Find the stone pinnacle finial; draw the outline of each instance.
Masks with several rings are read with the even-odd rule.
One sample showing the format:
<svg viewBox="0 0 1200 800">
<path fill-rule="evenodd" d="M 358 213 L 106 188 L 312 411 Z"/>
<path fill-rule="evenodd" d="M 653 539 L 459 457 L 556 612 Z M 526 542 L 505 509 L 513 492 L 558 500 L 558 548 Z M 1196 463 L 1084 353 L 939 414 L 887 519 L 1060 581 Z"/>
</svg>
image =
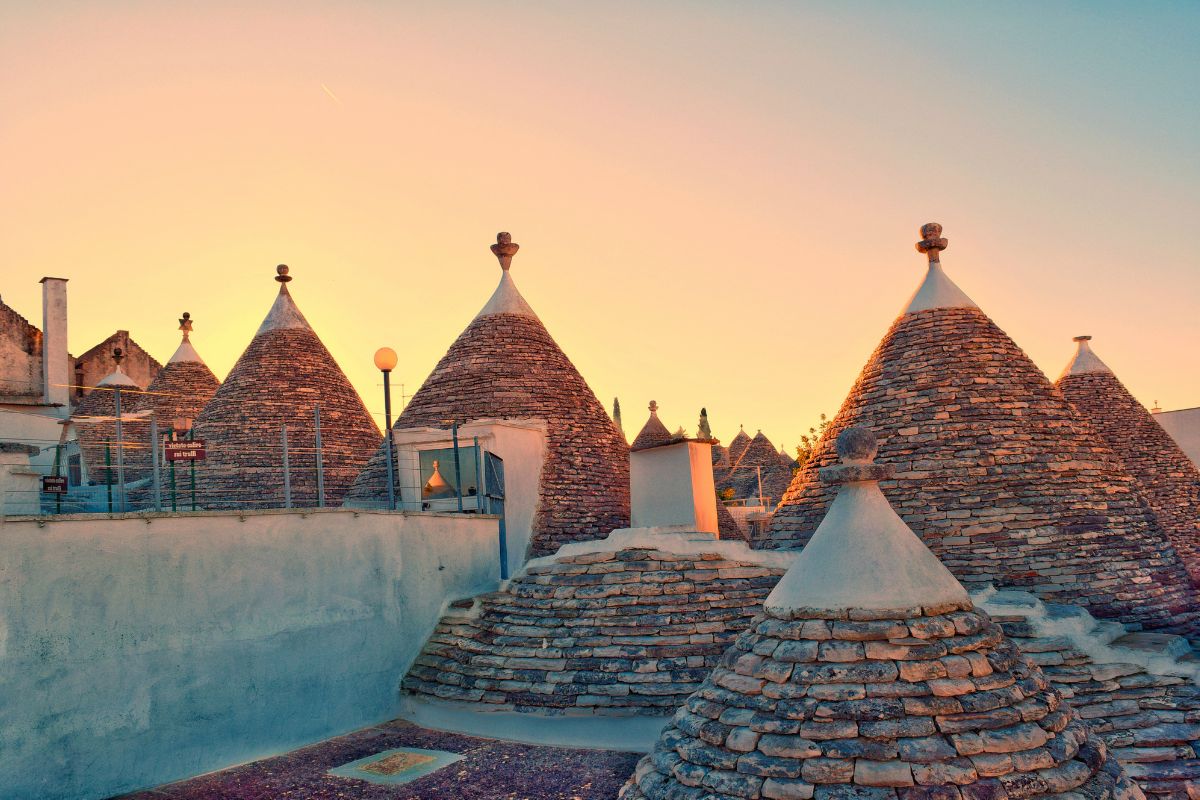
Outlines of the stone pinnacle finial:
<svg viewBox="0 0 1200 800">
<path fill-rule="evenodd" d="M 293 279 L 289 275 L 289 267 L 285 264 L 281 264 L 276 267 L 277 275 L 274 279 L 282 284 L 285 284 Z"/>
<path fill-rule="evenodd" d="M 865 427 L 850 427 L 841 432 L 836 439 L 836 449 L 841 464 L 819 470 L 820 477 L 825 483 L 836 484 L 859 482 L 873 482 L 890 478 L 894 473 L 894 467 L 887 464 L 877 464 L 873 461 L 877 452 L 877 440 L 873 433 Z"/>
<path fill-rule="evenodd" d="M 1073 337 L 1073 341 L 1078 342 L 1090 341 L 1093 337 L 1090 335 L 1082 335 Z"/>
<path fill-rule="evenodd" d="M 656 401 L 651 400 L 648 406 L 651 414 L 656 414 L 658 409 L 658 405 Z"/>
<path fill-rule="evenodd" d="M 189 335 L 193 328 L 193 325 L 190 313 L 185 311 L 179 321 L 180 324 L 179 329 L 183 334 L 182 338 L 184 342 L 189 341 Z"/>
<path fill-rule="evenodd" d="M 114 348 L 112 357 L 118 369 L 120 368 L 120 365 L 123 358 L 123 353 L 122 349 L 118 347 L 119 348 Z"/>
<path fill-rule="evenodd" d="M 948 240 L 941 237 L 942 227 L 939 223 L 931 222 L 921 226 L 920 233 L 922 240 L 915 245 L 919 252 L 927 254 L 929 263 L 940 262 L 940 252 L 948 247 Z"/>
<path fill-rule="evenodd" d="M 499 232 L 496 238 L 496 244 L 491 245 L 491 251 L 498 259 L 503 270 L 507 272 L 510 268 L 512 257 L 519 251 L 519 245 L 513 242 L 510 233 L 506 232 Z"/>
</svg>

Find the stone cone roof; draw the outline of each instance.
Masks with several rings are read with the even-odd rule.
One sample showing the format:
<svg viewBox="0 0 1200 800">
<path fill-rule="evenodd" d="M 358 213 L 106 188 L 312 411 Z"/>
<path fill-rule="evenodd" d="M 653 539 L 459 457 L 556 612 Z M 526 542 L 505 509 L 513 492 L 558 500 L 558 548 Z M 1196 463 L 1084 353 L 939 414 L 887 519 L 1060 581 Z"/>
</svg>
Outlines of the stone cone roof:
<svg viewBox="0 0 1200 800">
<path fill-rule="evenodd" d="M 738 526 L 735 520 L 724 503 L 718 499 L 716 504 L 717 512 L 718 532 L 720 539 L 724 540 L 745 541 L 747 537 Z"/>
<path fill-rule="evenodd" d="M 144 418 L 130 416 L 140 411 L 147 399 L 142 390 L 117 364 L 113 371 L 98 382 L 76 405 L 73 416 L 82 457 L 90 481 L 95 484 L 117 483 L 118 442 L 116 420 L 116 386 L 121 388 L 122 427 L 120 440 L 123 451 L 124 475 L 127 484 L 147 477 L 150 473 L 149 424 Z M 109 465 L 106 467 L 106 444 L 109 452 Z"/>
<path fill-rule="evenodd" d="M 346 491 L 382 438 L 363 402 L 334 359 L 300 312 L 289 292 L 287 267 L 279 266 L 280 292 L 255 336 L 194 423 L 194 436 L 206 440 L 207 460 L 197 467 L 198 493 L 205 508 L 246 508 L 283 507 L 285 499 L 280 427 L 286 422 L 289 454 L 289 469 L 293 507 L 318 506 L 314 409 L 320 405 L 325 497 L 326 505 L 339 505 Z"/>
<path fill-rule="evenodd" d="M 743 542 L 715 540 L 711 534 L 670 532 L 662 529 L 617 530 L 603 541 L 568 544 L 554 556 L 534 560 L 501 591 L 477 597 L 472 612 L 444 616 L 403 682 L 404 689 L 418 697 L 480 704 L 483 709 L 527 712 L 668 715 L 696 689 L 737 635 L 743 632 L 790 560 L 790 555 L 752 552 Z"/>
<path fill-rule="evenodd" d="M 151 418 L 156 419 L 160 437 L 169 434 L 176 419 L 185 418 L 195 421 L 218 389 L 220 382 L 201 358 L 185 332 L 183 339 L 172 357 L 156 376 L 140 397 L 139 410 L 147 413 L 147 427 Z M 148 486 L 131 494 L 131 502 L 137 507 L 147 507 L 153 502 L 152 487 Z M 154 455 L 147 449 L 137 451 L 138 466 L 152 475 Z M 162 463 L 163 476 L 168 475 L 168 464 Z M 191 328 L 190 315 L 185 314 L 188 332 Z"/>
<path fill-rule="evenodd" d="M 769 506 L 775 505 L 782 497 L 792 479 L 791 466 L 782 464 L 779 454 L 772 442 L 759 430 L 745 447 L 740 448 L 740 457 L 732 463 L 729 469 L 713 475 L 719 489 L 732 488 L 736 498 L 757 498 L 759 493 L 759 468 L 761 468 L 762 493 Z"/>
<path fill-rule="evenodd" d="M 396 420 L 395 429 L 443 425 L 443 420 L 456 417 L 460 422 L 488 418 L 545 420 L 547 424 L 546 453 L 542 471 L 539 501 L 533 524 L 531 550 L 534 555 L 553 553 L 562 543 L 598 538 L 629 523 L 629 446 L 593 392 L 517 290 L 507 269 L 491 299 L 453 344 Z M 382 502 L 386 497 L 386 460 L 382 446 L 356 481 L 349 495 L 357 502 Z"/>
<path fill-rule="evenodd" d="M 744 428 L 740 428 L 739 431 L 731 441 L 727 448 L 731 465 L 736 463 L 741 457 L 752 440 L 745 432 Z"/>
<path fill-rule="evenodd" d="M 880 440 L 880 462 L 896 465 L 896 477 L 881 484 L 892 505 L 961 581 L 1026 588 L 1053 602 L 1084 603 L 1094 615 L 1159 628 L 1193 625 L 1194 598 L 1184 567 L 1154 518 L 1146 512 L 1132 477 L 1019 347 L 973 304 L 928 308 L 900 315 L 874 351 L 809 462 L 800 468 L 775 513 L 769 530 L 753 544 L 767 549 L 804 547 L 833 500 L 833 491 L 818 480 L 818 470 L 835 462 L 834 443 L 838 432 L 869 420 Z"/>
<path fill-rule="evenodd" d="M 650 415 L 631 446 L 631 450 L 639 450 L 671 443 L 675 438 L 660 420 L 657 414 L 657 404 L 652 400 L 649 407 Z"/>
<path fill-rule="evenodd" d="M 975 609 L 963 588 L 890 508 L 875 481 L 887 472 L 862 455 L 874 441 L 857 428 L 843 438 L 843 464 L 832 477 L 845 485 L 813 539 L 768 598 L 763 611 L 722 657 L 719 665 L 675 715 L 620 795 L 625 800 L 699 800 L 706 798 L 852 800 L 972 800 L 1043 797 L 1142 798 L 1098 738 L 986 614 Z"/>
<path fill-rule="evenodd" d="M 1092 351 L 1087 338 L 1078 337 L 1079 351 L 1055 385 L 1075 409 L 1112 450 L 1137 482 L 1140 491 L 1186 565 L 1194 583 L 1200 583 L 1200 478 L 1200 471 L 1142 404 L 1138 402 L 1111 370 Z"/>
</svg>

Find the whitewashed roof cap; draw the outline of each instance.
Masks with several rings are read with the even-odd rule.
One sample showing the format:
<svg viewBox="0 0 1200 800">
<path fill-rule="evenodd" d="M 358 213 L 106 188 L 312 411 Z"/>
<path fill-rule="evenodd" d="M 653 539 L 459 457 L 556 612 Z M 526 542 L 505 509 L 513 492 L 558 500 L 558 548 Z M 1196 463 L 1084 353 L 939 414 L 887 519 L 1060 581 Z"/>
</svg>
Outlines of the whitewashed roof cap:
<svg viewBox="0 0 1200 800">
<path fill-rule="evenodd" d="M 848 428 L 836 438 L 841 465 L 820 470 L 823 481 L 841 484 L 837 495 L 808 544 L 765 601 L 767 613 L 787 617 L 787 612 L 799 609 L 841 610 L 858 609 L 897 609 L 970 602 L 966 590 L 891 507 L 877 483 L 893 474 L 892 466 L 872 463 L 877 449 L 874 435 L 866 428 Z"/>
<path fill-rule="evenodd" d="M 928 258 L 928 271 L 924 280 L 910 299 L 904 311 L 905 315 L 931 309 L 946 308 L 978 308 L 977 304 L 966 295 L 944 272 L 940 263 L 940 252 L 948 247 L 948 240 L 941 237 L 942 227 L 937 223 L 927 223 L 920 228 L 922 239 L 916 246 L 919 252 L 925 253 Z"/>
<path fill-rule="evenodd" d="M 519 244 L 512 242 L 509 232 L 499 232 L 495 244 L 491 245 L 491 250 L 498 259 L 502 269 L 502 276 L 499 284 L 490 299 L 478 313 L 476 319 L 490 315 L 511 314 L 525 316 L 537 319 L 537 315 L 520 293 L 510 275 L 511 260 L 519 249 Z"/>
<path fill-rule="evenodd" d="M 1092 337 L 1087 335 L 1073 337 L 1078 346 L 1074 357 L 1061 374 L 1059 378 L 1071 375 L 1093 373 L 1111 373 L 1112 371 L 1092 350 L 1089 344 Z"/>
<path fill-rule="evenodd" d="M 268 314 L 264 319 L 256 335 L 273 330 L 298 329 L 312 329 L 309 324 L 294 302 L 287 287 L 287 283 L 292 280 L 289 274 L 289 269 L 287 265 L 281 264 L 276 267 L 277 277 L 274 279 L 280 283 L 279 293 Z"/>
</svg>

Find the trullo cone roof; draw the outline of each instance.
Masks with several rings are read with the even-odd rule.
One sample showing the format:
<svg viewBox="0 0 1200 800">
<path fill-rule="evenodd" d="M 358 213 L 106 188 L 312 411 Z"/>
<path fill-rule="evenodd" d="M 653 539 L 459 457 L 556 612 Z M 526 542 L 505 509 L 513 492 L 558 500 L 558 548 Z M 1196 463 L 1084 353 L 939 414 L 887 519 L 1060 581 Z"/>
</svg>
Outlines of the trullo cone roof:
<svg viewBox="0 0 1200 800">
<path fill-rule="evenodd" d="M 113 351 L 114 369 L 83 397 L 75 408 L 73 415 L 82 457 L 90 482 L 97 484 L 116 483 L 118 479 L 117 463 L 118 459 L 117 450 L 120 442 L 126 484 L 146 477 L 149 464 L 149 426 L 142 417 L 130 417 L 141 409 L 146 400 L 141 387 L 123 370 L 119 362 L 122 357 L 119 348 Z M 117 438 L 116 414 L 116 388 L 121 390 L 122 437 Z M 106 465 L 106 445 L 108 452 Z"/>
<path fill-rule="evenodd" d="M 501 260 L 504 273 L 493 296 L 450 348 L 396 420 L 395 429 L 440 426 L 451 417 L 461 422 L 488 418 L 545 420 L 548 426 L 539 500 L 533 526 L 531 546 L 532 555 L 547 555 L 566 542 L 598 538 L 629 523 L 628 445 L 598 399 L 516 288 L 508 269 L 517 245 L 504 233 L 493 250 Z M 357 501 L 383 501 L 386 496 L 386 460 L 381 447 L 348 495 Z"/>
<path fill-rule="evenodd" d="M 1076 337 L 1079 350 L 1055 385 L 1112 450 L 1139 485 L 1141 492 L 1187 567 L 1194 583 L 1200 581 L 1200 471 L 1141 403 L 1137 401 L 1116 376 L 1091 350 L 1088 337 Z"/>
<path fill-rule="evenodd" d="M 150 383 L 144 394 L 139 395 L 138 409 L 147 414 L 145 424 L 148 428 L 150 417 L 156 420 L 160 437 L 169 434 L 175 421 L 181 418 L 195 420 L 214 395 L 220 383 L 204 362 L 190 340 L 192 324 L 191 315 L 185 311 L 180 321 L 180 329 L 183 333 L 181 343 L 171 358 Z M 149 507 L 153 500 L 152 487 L 148 485 L 131 493 L 130 500 L 133 507 Z M 153 471 L 153 456 L 148 448 L 135 451 L 136 463 L 139 469 Z M 159 463 L 164 475 L 168 474 L 167 464 Z"/>
<path fill-rule="evenodd" d="M 869 419 L 880 439 L 880 461 L 896 466 L 896 476 L 882 488 L 897 511 L 960 580 L 1027 588 L 1050 601 L 1085 604 L 1095 615 L 1162 629 L 1191 624 L 1195 600 L 1183 565 L 1154 519 L 1144 509 L 1131 476 L 1018 346 L 961 292 L 939 291 L 947 305 L 927 304 L 899 316 L 874 352 L 811 458 L 795 476 L 766 533 L 754 544 L 758 547 L 803 547 L 826 513 L 834 493 L 818 480 L 817 470 L 835 462 L 834 439 L 844 429 Z M 921 242 L 934 257 L 945 244 L 939 228 Z M 937 281 L 949 281 L 937 264 Z"/>
<path fill-rule="evenodd" d="M 622 792 L 624 800 L 699 800 L 706 798 L 853 800 L 991 800 L 1041 797 L 1140 798 L 1142 794 L 1041 673 L 969 599 L 963 588 L 890 508 L 875 481 L 888 471 L 869 462 L 875 441 L 865 429 L 850 429 L 841 439 L 844 466 L 830 470 L 832 479 L 845 484 L 810 543 L 767 599 L 763 612 L 724 655 L 720 664 L 676 714 Z"/>
<path fill-rule="evenodd" d="M 661 421 L 657 414 L 657 405 L 656 401 L 651 401 L 649 407 L 650 414 L 646 422 L 631 445 L 633 451 L 654 447 L 671 443 L 674 438 Z"/>
<path fill-rule="evenodd" d="M 207 460 L 196 469 L 201 502 L 208 508 L 256 508 L 284 506 L 281 428 L 286 422 L 292 502 L 294 506 L 318 506 L 314 410 L 319 404 L 326 505 L 337 505 L 382 438 L 363 402 L 296 305 L 289 292 L 287 266 L 278 267 L 279 294 L 257 333 L 195 422 L 195 437 L 206 440 Z"/>
</svg>

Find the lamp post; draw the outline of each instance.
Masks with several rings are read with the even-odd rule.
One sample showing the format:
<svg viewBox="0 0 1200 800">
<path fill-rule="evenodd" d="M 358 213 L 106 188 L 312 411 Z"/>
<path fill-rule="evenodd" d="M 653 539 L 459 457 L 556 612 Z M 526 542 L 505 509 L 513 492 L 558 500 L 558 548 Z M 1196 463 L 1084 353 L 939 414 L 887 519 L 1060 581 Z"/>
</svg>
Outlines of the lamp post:
<svg viewBox="0 0 1200 800">
<path fill-rule="evenodd" d="M 398 363 L 398 356 L 394 350 L 386 346 L 377 350 L 374 356 L 374 365 L 383 373 L 385 410 L 385 433 L 387 468 L 387 487 L 388 507 L 391 511 L 396 509 L 396 505 L 394 481 L 394 466 L 393 445 L 391 433 L 392 422 L 390 400 L 390 373 Z"/>
</svg>

